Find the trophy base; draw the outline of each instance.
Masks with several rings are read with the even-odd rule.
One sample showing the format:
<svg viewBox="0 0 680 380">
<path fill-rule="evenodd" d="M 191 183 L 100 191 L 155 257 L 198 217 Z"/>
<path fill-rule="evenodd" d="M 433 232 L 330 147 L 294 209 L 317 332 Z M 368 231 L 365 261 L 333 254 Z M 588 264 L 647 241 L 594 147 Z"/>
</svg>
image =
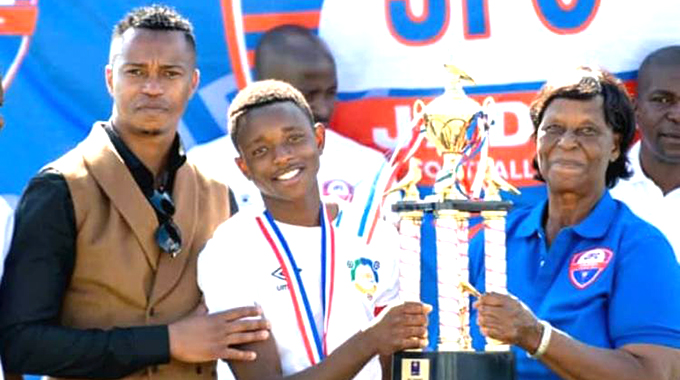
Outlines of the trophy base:
<svg viewBox="0 0 680 380">
<path fill-rule="evenodd" d="M 392 380 L 399 380 L 515 380 L 515 362 L 513 352 L 428 352 L 402 351 L 394 354 L 392 364 Z"/>
</svg>

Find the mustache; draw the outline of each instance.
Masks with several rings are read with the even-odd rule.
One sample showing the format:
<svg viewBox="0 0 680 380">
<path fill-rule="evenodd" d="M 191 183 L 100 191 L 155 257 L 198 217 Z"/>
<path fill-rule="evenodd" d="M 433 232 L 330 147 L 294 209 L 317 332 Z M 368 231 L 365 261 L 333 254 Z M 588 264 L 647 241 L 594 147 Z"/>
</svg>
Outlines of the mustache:
<svg viewBox="0 0 680 380">
<path fill-rule="evenodd" d="M 166 102 L 158 101 L 144 101 L 136 103 L 135 106 L 136 109 L 161 109 L 166 110 L 170 107 L 169 106 Z"/>
</svg>

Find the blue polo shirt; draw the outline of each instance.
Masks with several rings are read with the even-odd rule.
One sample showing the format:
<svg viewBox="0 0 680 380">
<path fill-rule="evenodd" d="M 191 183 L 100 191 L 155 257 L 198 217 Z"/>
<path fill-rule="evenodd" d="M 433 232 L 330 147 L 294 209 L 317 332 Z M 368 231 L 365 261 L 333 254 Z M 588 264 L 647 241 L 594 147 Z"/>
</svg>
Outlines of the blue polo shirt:
<svg viewBox="0 0 680 380">
<path fill-rule="evenodd" d="M 614 199 L 606 192 L 589 215 L 579 224 L 560 231 L 548 249 L 542 222 L 547 205 L 545 201 L 532 208 L 516 210 L 508 217 L 506 231 L 508 291 L 524 302 L 539 319 L 545 320 L 582 343 L 605 348 L 617 348 L 634 343 L 645 343 L 680 348 L 680 267 L 668 242 L 658 230 L 633 214 L 626 205 Z M 528 358 L 525 351 L 513 346 L 516 357 L 518 380 L 560 378 L 537 360 Z M 481 232 L 470 243 L 470 264 L 471 282 L 482 292 L 484 288 L 483 256 L 484 236 Z M 476 324 L 476 310 L 472 310 L 471 321 L 474 346 L 483 351 L 483 339 Z"/>
</svg>

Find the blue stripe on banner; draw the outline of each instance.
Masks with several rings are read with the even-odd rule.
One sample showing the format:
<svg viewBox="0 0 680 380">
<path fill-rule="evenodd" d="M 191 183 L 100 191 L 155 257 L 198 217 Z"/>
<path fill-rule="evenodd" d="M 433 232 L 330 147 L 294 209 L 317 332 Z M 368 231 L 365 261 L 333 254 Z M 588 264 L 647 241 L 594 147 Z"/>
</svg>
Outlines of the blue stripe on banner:
<svg viewBox="0 0 680 380">
<path fill-rule="evenodd" d="M 368 98 L 371 96 L 368 96 L 368 91 L 362 91 L 358 92 L 338 92 L 337 95 L 337 99 L 340 101 L 349 101 L 358 100 L 364 98 Z M 387 97 L 386 93 L 384 96 L 374 96 L 377 97 Z"/>
<path fill-rule="evenodd" d="M 428 88 L 414 89 L 393 88 L 380 91 L 369 91 L 343 92 L 338 94 L 338 100 L 343 101 L 351 101 L 365 99 L 385 97 L 402 97 L 406 98 L 415 97 L 432 97 L 437 96 L 443 93 L 443 88 Z M 546 81 L 530 82 L 514 83 L 491 85 L 463 86 L 466 93 L 470 95 L 489 95 L 501 93 L 507 93 L 533 91 L 538 91 Z M 637 71 L 627 71 L 614 74 L 620 79 L 624 81 L 635 80 L 637 77 Z"/>
<path fill-rule="evenodd" d="M 624 81 L 635 80 L 637 79 L 637 74 L 638 74 L 637 70 L 632 71 L 622 72 L 615 75 L 620 79 Z"/>
<path fill-rule="evenodd" d="M 243 14 L 256 14 L 277 13 L 301 11 L 320 11 L 322 6 L 323 0 L 298 0 L 292 1 L 270 0 L 242 0 L 241 5 Z"/>
</svg>

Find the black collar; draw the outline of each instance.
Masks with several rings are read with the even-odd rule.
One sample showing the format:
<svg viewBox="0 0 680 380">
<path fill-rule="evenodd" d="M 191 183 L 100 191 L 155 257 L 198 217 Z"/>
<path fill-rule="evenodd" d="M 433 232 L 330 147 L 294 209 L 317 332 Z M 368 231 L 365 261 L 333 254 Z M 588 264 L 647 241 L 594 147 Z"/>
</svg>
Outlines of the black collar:
<svg viewBox="0 0 680 380">
<path fill-rule="evenodd" d="M 153 195 L 154 187 L 154 178 L 152 173 L 130 149 L 122 140 L 111 122 L 106 122 L 103 126 L 116 150 L 123 160 L 138 185 L 145 196 L 149 198 Z M 178 134 L 177 133 L 170 150 L 170 155 L 168 159 L 168 165 L 165 172 L 165 177 L 161 182 L 161 190 L 165 190 L 172 194 L 173 187 L 176 174 L 179 169 L 186 161 L 186 156 Z"/>
</svg>

